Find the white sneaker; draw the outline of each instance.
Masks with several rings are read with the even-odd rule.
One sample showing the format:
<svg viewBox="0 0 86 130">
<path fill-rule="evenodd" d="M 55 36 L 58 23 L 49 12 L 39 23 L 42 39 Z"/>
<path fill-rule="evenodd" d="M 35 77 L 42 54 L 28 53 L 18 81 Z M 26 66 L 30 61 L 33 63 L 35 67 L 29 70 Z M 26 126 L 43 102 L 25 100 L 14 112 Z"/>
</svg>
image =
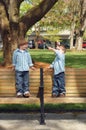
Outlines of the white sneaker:
<svg viewBox="0 0 86 130">
<path fill-rule="evenodd" d="M 17 97 L 22 97 L 24 95 L 20 92 L 18 92 L 17 95 Z"/>
<path fill-rule="evenodd" d="M 24 97 L 30 97 L 31 96 L 29 91 L 25 91 L 27 92 L 24 92 Z"/>
</svg>

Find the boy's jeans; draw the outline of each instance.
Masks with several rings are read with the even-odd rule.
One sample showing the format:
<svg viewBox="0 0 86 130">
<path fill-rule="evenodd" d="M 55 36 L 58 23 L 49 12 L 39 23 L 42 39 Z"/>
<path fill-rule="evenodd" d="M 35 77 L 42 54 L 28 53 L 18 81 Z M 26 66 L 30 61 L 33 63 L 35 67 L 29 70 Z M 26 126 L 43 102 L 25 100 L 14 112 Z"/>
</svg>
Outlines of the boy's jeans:
<svg viewBox="0 0 86 130">
<path fill-rule="evenodd" d="M 16 91 L 22 93 L 27 92 L 25 91 L 29 91 L 29 71 L 25 71 L 21 72 L 22 71 L 17 71 L 15 72 L 16 82 Z"/>
<path fill-rule="evenodd" d="M 65 94 L 66 93 L 65 86 L 65 73 L 63 72 L 61 73 L 60 73 L 56 75 L 54 75 L 53 84 L 53 88 L 52 93 L 54 93 L 58 96 L 60 93 L 64 93 Z"/>
</svg>

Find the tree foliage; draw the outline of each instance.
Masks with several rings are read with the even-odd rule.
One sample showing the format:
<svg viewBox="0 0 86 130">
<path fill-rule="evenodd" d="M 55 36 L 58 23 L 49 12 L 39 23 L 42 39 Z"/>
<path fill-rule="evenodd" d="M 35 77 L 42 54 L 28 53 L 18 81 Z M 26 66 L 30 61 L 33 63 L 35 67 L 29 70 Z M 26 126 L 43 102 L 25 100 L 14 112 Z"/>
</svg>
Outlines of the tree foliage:
<svg viewBox="0 0 86 130">
<path fill-rule="evenodd" d="M 86 1 L 84 0 L 59 0 L 51 10 L 52 11 L 48 11 L 50 12 L 46 14 L 44 19 L 43 22 L 44 26 L 46 26 L 46 25 L 50 27 L 50 28 L 54 28 L 55 26 L 56 30 L 63 29 L 61 30 L 65 29 L 69 29 L 71 33 L 69 34 L 71 34 L 70 37 L 70 45 L 72 49 L 73 45 L 74 37 L 75 34 L 76 42 L 77 47 L 75 48 L 79 50 L 82 49 L 82 42 L 84 41 L 80 40 L 82 41 L 79 40 L 82 39 L 83 39 L 84 33 L 86 29 Z"/>
</svg>

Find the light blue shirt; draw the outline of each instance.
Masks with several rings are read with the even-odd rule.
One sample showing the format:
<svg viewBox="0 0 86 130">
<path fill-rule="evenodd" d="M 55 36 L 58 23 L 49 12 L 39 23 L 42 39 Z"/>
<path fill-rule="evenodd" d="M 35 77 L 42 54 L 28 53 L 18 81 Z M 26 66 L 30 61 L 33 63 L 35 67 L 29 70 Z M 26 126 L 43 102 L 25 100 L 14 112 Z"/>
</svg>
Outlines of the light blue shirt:
<svg viewBox="0 0 86 130">
<path fill-rule="evenodd" d="M 65 71 L 65 54 L 61 52 L 58 50 L 55 51 L 56 55 L 56 56 L 54 60 L 50 66 L 50 68 L 54 68 L 54 75 L 58 74 Z"/>
<path fill-rule="evenodd" d="M 29 67 L 33 66 L 32 60 L 30 55 L 27 50 L 21 51 L 20 49 L 16 49 L 13 53 L 13 65 L 15 66 L 15 70 L 18 71 L 29 71 Z"/>
</svg>

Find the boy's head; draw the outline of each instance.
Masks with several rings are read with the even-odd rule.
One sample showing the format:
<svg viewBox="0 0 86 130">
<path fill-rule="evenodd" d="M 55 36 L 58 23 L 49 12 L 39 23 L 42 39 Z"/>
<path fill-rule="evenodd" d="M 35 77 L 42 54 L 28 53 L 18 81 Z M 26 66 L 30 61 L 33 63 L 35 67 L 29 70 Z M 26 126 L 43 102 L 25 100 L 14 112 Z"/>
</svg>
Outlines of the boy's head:
<svg viewBox="0 0 86 130">
<path fill-rule="evenodd" d="M 61 43 L 60 48 L 64 53 L 66 52 L 66 48 L 64 44 L 62 44 Z"/>
<path fill-rule="evenodd" d="M 27 49 L 28 47 L 28 42 L 24 39 L 20 39 L 19 41 L 18 48 L 22 49 L 23 50 Z"/>
<path fill-rule="evenodd" d="M 65 45 L 63 44 L 59 44 L 61 45 L 57 45 L 56 48 L 56 49 L 61 50 L 65 53 L 66 51 Z"/>
</svg>

